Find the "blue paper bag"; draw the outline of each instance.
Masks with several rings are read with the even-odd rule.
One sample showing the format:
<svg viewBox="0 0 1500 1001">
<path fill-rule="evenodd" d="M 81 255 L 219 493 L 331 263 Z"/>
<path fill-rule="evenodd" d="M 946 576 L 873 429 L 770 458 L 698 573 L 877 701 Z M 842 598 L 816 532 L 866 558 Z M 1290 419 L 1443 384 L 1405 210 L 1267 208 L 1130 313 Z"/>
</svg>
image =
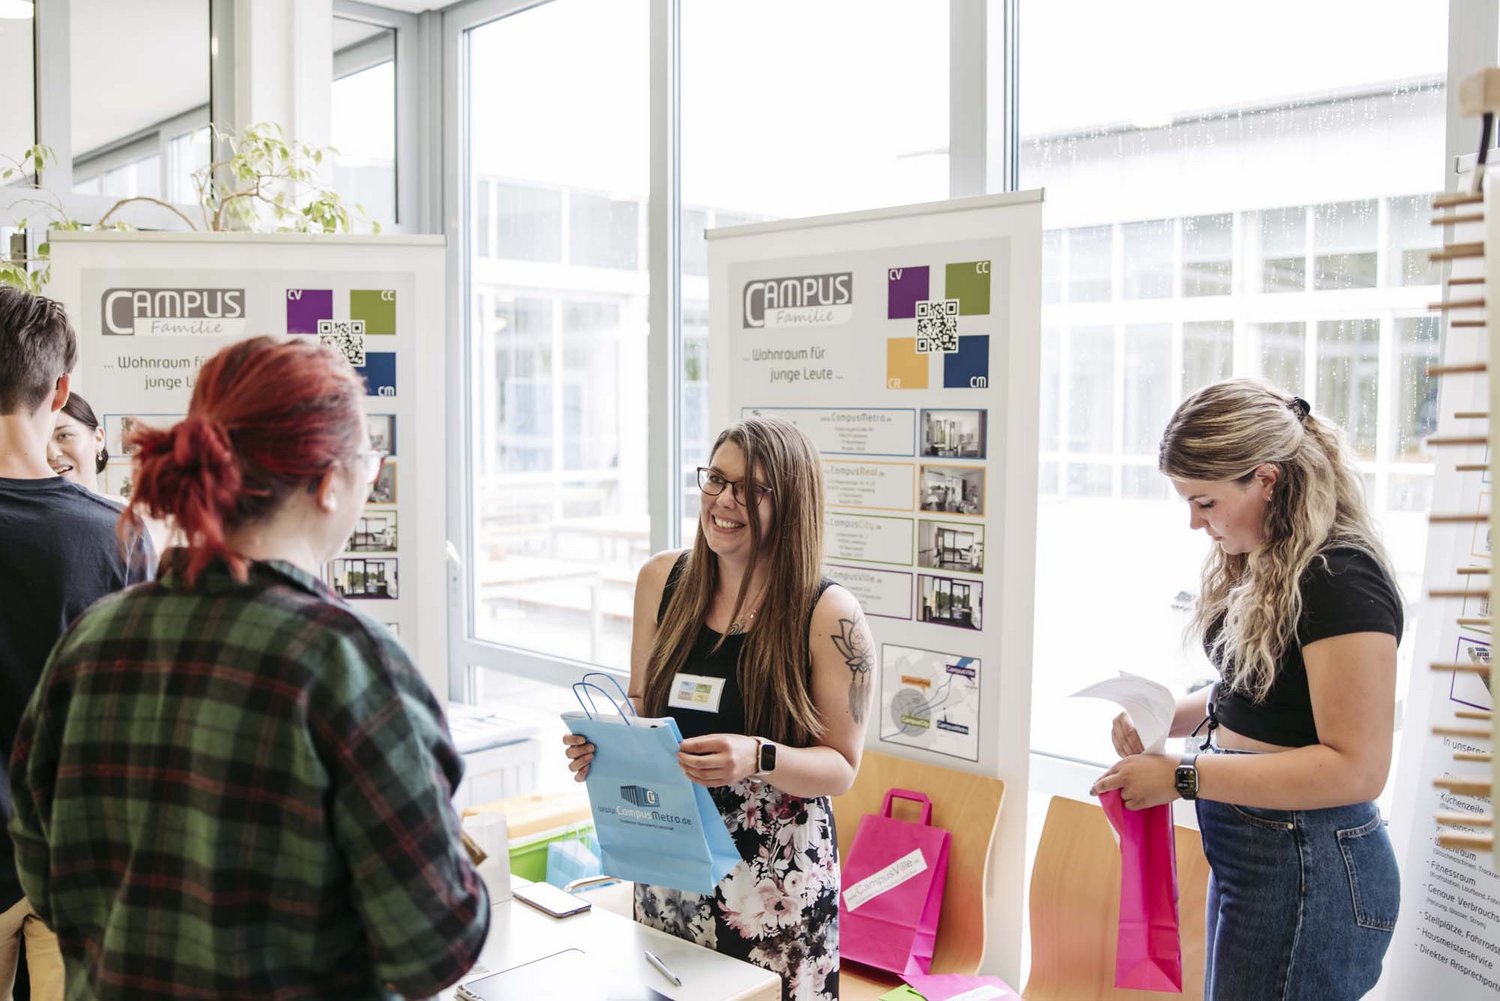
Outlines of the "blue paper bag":
<svg viewBox="0 0 1500 1001">
<path fill-rule="evenodd" d="M 608 676 L 589 674 L 573 688 L 585 710 L 561 716 L 572 732 L 583 736 L 596 747 L 586 781 L 604 873 L 625 880 L 709 895 L 741 858 L 707 789 L 689 780 L 676 759 L 682 735 L 673 718 L 638 717 L 621 690 L 619 703 L 589 678 L 607 678 L 618 689 L 618 683 Z M 613 715 L 598 713 L 582 697 L 590 690 L 603 693 L 617 711 Z"/>
</svg>

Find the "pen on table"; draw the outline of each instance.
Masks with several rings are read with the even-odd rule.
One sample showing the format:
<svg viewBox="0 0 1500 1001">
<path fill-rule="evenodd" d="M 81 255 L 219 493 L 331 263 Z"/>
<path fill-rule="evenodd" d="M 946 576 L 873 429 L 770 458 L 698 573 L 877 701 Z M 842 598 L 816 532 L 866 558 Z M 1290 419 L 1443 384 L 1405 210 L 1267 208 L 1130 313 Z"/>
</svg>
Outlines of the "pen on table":
<svg viewBox="0 0 1500 1001">
<path fill-rule="evenodd" d="M 660 958 L 648 950 L 643 950 L 646 960 L 676 986 L 682 987 L 682 980 L 666 966 Z"/>
</svg>

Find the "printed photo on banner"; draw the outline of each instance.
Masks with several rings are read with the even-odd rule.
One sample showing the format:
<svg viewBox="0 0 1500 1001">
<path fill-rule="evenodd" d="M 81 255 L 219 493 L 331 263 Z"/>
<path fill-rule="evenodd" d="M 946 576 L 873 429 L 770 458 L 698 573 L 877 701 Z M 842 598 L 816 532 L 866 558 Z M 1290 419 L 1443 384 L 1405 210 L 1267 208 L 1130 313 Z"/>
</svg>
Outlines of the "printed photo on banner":
<svg viewBox="0 0 1500 1001">
<path fill-rule="evenodd" d="M 1485 711 L 1493 711 L 1493 698 L 1482 675 L 1466 672 L 1450 672 L 1449 700 L 1469 708 Z M 1476 636 L 1459 635 L 1456 647 L 1454 662 L 1460 664 L 1491 665 L 1491 647 L 1489 641 Z"/>
<path fill-rule="evenodd" d="M 133 488 L 133 463 L 126 461 L 111 461 L 107 464 L 100 480 L 100 487 L 105 494 L 118 498 L 123 501 L 129 501 Z"/>
<path fill-rule="evenodd" d="M 397 500 L 397 462 L 388 459 L 384 463 L 378 477 L 372 486 L 368 498 L 368 503 L 377 504 L 394 504 Z"/>
<path fill-rule="evenodd" d="M 924 749 L 972 761 L 978 761 L 980 705 L 979 699 L 981 659 L 888 643 L 881 645 L 881 703 L 884 715 L 878 726 L 881 741 Z"/>
<path fill-rule="evenodd" d="M 976 630 L 983 629 L 982 614 L 983 584 L 977 580 L 925 575 L 919 575 L 919 595 L 918 620 L 927 623 Z"/>
<path fill-rule="evenodd" d="M 920 567 L 978 573 L 984 570 L 984 526 L 978 525 L 924 520 L 919 522 L 917 563 Z"/>
<path fill-rule="evenodd" d="M 329 584 L 341 596 L 347 599 L 393 599 L 399 597 L 398 560 L 393 558 L 339 558 L 332 561 L 329 571 Z"/>
<path fill-rule="evenodd" d="M 986 411 L 979 409 L 953 410 L 921 410 L 921 458 L 982 459 L 987 458 L 986 443 Z"/>
<path fill-rule="evenodd" d="M 977 467 L 923 465 L 920 474 L 920 509 L 924 511 L 973 516 L 985 515 L 985 468 Z"/>
<path fill-rule="evenodd" d="M 126 444 L 126 437 L 138 427 L 145 426 L 160 430 L 168 429 L 183 419 L 184 415 L 155 413 L 141 414 L 115 414 L 105 413 L 103 419 L 106 441 L 106 447 L 112 456 L 121 457 L 134 455 L 134 447 Z"/>
<path fill-rule="evenodd" d="M 357 522 L 345 548 L 352 552 L 395 553 L 398 549 L 397 514 L 395 510 L 369 510 L 364 513 Z"/>
<path fill-rule="evenodd" d="M 396 417 L 392 414 L 366 414 L 366 420 L 371 448 L 376 451 L 384 452 L 388 458 L 396 456 L 397 452 L 396 441 Z"/>
</svg>

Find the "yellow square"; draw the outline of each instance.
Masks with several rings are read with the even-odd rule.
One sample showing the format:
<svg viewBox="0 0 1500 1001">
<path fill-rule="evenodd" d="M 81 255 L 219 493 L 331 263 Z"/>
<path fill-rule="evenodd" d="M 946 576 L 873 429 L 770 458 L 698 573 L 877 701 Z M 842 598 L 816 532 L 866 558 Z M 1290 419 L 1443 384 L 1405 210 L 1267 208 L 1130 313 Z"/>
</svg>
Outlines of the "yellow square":
<svg viewBox="0 0 1500 1001">
<path fill-rule="evenodd" d="M 927 389 L 929 385 L 929 356 L 916 353 L 916 338 L 889 338 L 887 344 L 887 389 Z"/>
</svg>

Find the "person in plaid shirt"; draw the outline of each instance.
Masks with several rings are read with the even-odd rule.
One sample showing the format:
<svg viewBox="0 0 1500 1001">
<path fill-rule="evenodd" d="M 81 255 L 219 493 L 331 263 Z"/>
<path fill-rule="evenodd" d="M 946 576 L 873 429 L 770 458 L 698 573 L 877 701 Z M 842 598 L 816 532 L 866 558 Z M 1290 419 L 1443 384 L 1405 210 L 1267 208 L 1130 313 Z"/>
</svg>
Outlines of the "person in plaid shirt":
<svg viewBox="0 0 1500 1001">
<path fill-rule="evenodd" d="M 69 999 L 380 999 L 427 996 L 454 982 L 472 967 L 487 934 L 490 909 L 486 890 L 463 850 L 450 796 L 463 771 L 440 706 L 390 632 L 340 600 L 316 575 L 348 538 L 384 456 L 370 451 L 363 415 L 364 385 L 346 362 L 311 339 L 275 340 L 261 336 L 222 349 L 201 370 L 187 418 L 168 430 L 142 429 L 134 434 L 138 465 L 132 512 L 173 519 L 190 546 L 166 552 L 158 579 L 104 599 L 78 620 L 55 647 L 21 723 L 11 760 L 16 860 L 27 898 L 61 940 Z"/>
</svg>

